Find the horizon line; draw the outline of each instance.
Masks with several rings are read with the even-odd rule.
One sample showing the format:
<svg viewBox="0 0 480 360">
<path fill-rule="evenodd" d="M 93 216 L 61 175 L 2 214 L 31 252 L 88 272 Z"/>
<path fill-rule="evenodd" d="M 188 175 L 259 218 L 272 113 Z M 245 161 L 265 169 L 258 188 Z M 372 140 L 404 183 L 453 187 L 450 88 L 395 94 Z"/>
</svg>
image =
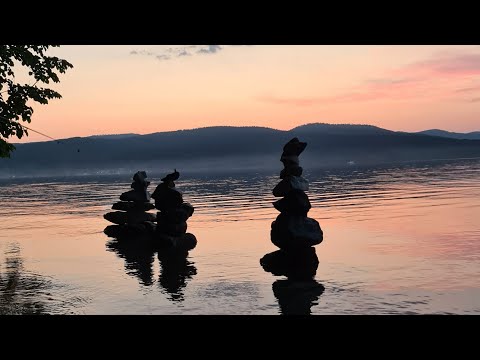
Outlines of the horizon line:
<svg viewBox="0 0 480 360">
<path fill-rule="evenodd" d="M 397 130 L 393 130 L 366 123 L 336 123 L 312 122 L 296 126 L 286 130 L 263 126 L 249 125 L 240 126 L 230 125 L 220 125 L 204 126 L 192 128 L 162 131 L 158 131 L 147 133 L 120 133 L 98 134 L 94 134 L 82 136 L 74 136 L 56 139 L 29 141 L 22 143 L 11 142 L 12 145 L 22 145 L 28 143 L 30 144 L 57 141 L 61 141 L 78 138 L 85 138 L 107 136 L 121 136 L 123 135 L 140 136 L 150 135 L 164 133 L 172 133 L 186 131 L 192 131 L 205 129 L 222 128 L 248 128 L 265 129 L 283 132 L 288 132 L 302 127 L 316 125 L 343 126 L 365 126 L 394 132 L 409 133 L 414 134 L 429 131 L 442 131 L 450 133 L 463 134 L 469 134 L 479 132 L 475 130 L 474 131 L 462 132 L 452 131 L 434 128 L 411 132 L 412 131 Z"/>
</svg>

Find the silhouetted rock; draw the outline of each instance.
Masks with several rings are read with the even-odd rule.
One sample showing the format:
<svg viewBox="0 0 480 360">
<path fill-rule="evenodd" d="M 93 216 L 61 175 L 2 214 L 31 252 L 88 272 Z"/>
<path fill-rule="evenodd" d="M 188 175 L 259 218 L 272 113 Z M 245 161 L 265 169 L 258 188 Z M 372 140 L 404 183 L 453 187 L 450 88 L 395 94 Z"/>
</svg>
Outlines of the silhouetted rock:
<svg viewBox="0 0 480 360">
<path fill-rule="evenodd" d="M 298 138 L 296 137 L 292 139 L 288 142 L 288 143 L 284 145 L 283 152 L 282 156 L 283 155 L 289 156 L 293 155 L 298 156 L 303 152 L 307 145 L 307 143 L 305 142 L 300 142 Z"/>
<path fill-rule="evenodd" d="M 194 209 L 192 205 L 188 203 L 184 203 L 182 193 L 175 189 L 174 181 L 179 179 L 180 173 L 175 169 L 174 173 L 169 174 L 162 179 L 162 183 L 157 186 L 152 196 L 155 200 L 155 206 L 159 211 L 156 218 L 157 222 L 155 241 L 158 248 L 168 249 L 189 250 L 193 249 L 196 245 L 197 241 L 194 235 L 186 233 L 187 229 L 187 219 L 192 216 Z"/>
<path fill-rule="evenodd" d="M 179 179 L 180 173 L 175 169 L 174 168 L 174 172 L 168 175 L 161 179 L 162 182 L 164 182 L 168 183 L 173 182 Z"/>
<path fill-rule="evenodd" d="M 315 305 L 319 298 L 323 293 L 325 289 L 323 285 L 312 279 L 301 281 L 288 279 L 286 280 L 278 280 L 273 283 L 272 287 L 274 295 L 277 299 L 279 304 L 280 310 L 283 315 L 310 315 L 312 306 Z"/>
<path fill-rule="evenodd" d="M 308 212 L 311 208 L 311 205 L 307 195 L 302 191 L 298 190 L 294 190 L 289 192 L 285 197 L 273 203 L 274 206 L 280 213 L 285 214 L 298 215 L 306 217 Z"/>
<path fill-rule="evenodd" d="M 175 208 L 179 206 L 183 203 L 183 197 L 181 193 L 177 190 L 173 188 L 168 187 L 166 183 L 161 183 L 163 184 L 158 185 L 151 197 L 155 200 L 155 207 L 161 211 Z"/>
<path fill-rule="evenodd" d="M 197 239 L 194 235 L 190 233 L 186 233 L 180 236 L 172 236 L 161 232 L 157 232 L 156 237 L 154 244 L 155 248 L 160 251 L 163 249 L 175 249 L 179 251 L 189 251 L 195 248 L 197 243 Z"/>
<path fill-rule="evenodd" d="M 131 190 L 121 194 L 120 199 L 122 201 L 129 201 L 142 203 L 149 202 L 150 200 L 150 194 L 146 191 Z"/>
<path fill-rule="evenodd" d="M 157 215 L 157 231 L 168 235 L 175 236 L 179 236 L 185 234 L 187 230 L 187 224 L 184 220 L 184 222 L 177 223 L 173 223 L 165 221 L 161 215 Z"/>
<path fill-rule="evenodd" d="M 298 156 L 292 155 L 282 155 L 281 157 L 281 161 L 284 165 L 286 167 L 290 167 L 299 166 L 299 160 Z"/>
<path fill-rule="evenodd" d="M 320 244 L 323 240 L 323 233 L 317 221 L 313 219 L 296 215 L 280 214 L 275 221 L 272 222 L 271 231 L 271 239 L 272 243 L 281 249 L 295 251 L 295 250 Z"/>
<path fill-rule="evenodd" d="M 112 207 L 113 210 L 130 211 L 128 210 L 147 211 L 155 208 L 154 204 L 147 202 L 143 203 L 135 202 L 119 201 L 121 202 L 114 203 Z"/>
<path fill-rule="evenodd" d="M 104 215 L 104 219 L 111 222 L 115 224 L 122 225 L 127 223 L 127 216 L 126 212 L 123 212 L 117 211 L 115 212 L 110 212 Z"/>
<path fill-rule="evenodd" d="M 264 270 L 271 273 L 276 276 L 286 276 L 290 279 L 304 280 L 312 279 L 316 274 L 319 263 L 314 247 L 308 247 L 295 252 L 288 252 L 283 250 L 279 250 L 265 255 L 260 261 L 260 263 Z"/>
<path fill-rule="evenodd" d="M 135 239 L 136 241 L 140 241 L 150 242 L 151 234 L 151 230 L 147 222 L 133 225 L 126 224 L 120 225 L 109 225 L 104 229 L 104 233 L 108 236 L 114 238 L 126 240 Z"/>
<path fill-rule="evenodd" d="M 280 213 L 276 220 L 272 222 L 271 231 L 271 240 L 273 244 L 286 251 L 292 251 L 297 252 L 303 249 L 319 244 L 323 241 L 323 232 L 319 224 L 316 220 L 306 217 L 311 207 L 308 197 L 305 193 L 309 188 L 308 181 L 301 176 L 303 170 L 299 165 L 299 160 L 298 156 L 303 152 L 307 145 L 305 142 L 300 142 L 298 138 L 292 138 L 284 147 L 281 159 L 285 167 L 280 174 L 281 181 L 275 186 L 272 192 L 275 197 L 283 197 L 272 204 Z"/>
<path fill-rule="evenodd" d="M 194 210 L 193 206 L 187 203 L 183 203 L 178 207 L 171 209 L 165 210 L 158 213 L 157 218 L 159 222 L 175 223 L 179 223 L 184 222 L 193 214 Z"/>
<path fill-rule="evenodd" d="M 148 184 L 150 183 L 146 181 L 147 175 L 145 171 L 138 171 L 138 172 L 134 174 L 133 179 L 135 183 L 144 184 L 148 183 Z"/>
<path fill-rule="evenodd" d="M 121 225 L 126 224 L 137 224 L 141 223 L 145 221 L 156 221 L 156 217 L 154 214 L 137 211 L 131 211 L 125 212 L 117 211 L 115 212 L 111 212 L 104 215 L 105 219 L 115 224 Z"/>
<path fill-rule="evenodd" d="M 297 190 L 304 191 L 308 191 L 309 187 L 308 181 L 302 177 L 292 176 L 288 176 L 281 180 L 275 187 L 272 192 L 274 196 L 278 197 L 282 197 L 287 195 L 290 191 Z"/>
<path fill-rule="evenodd" d="M 280 179 L 283 179 L 289 176 L 301 176 L 303 172 L 303 168 L 299 166 L 295 165 L 290 166 L 286 167 L 281 171 L 280 175 Z"/>
</svg>

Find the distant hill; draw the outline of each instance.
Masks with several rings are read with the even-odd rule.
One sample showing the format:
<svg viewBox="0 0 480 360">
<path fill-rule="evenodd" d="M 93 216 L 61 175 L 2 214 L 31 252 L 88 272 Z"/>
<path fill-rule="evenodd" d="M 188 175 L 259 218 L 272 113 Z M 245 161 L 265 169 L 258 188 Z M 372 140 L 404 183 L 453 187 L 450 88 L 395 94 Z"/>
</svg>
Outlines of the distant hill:
<svg viewBox="0 0 480 360">
<path fill-rule="evenodd" d="M 146 135 L 129 134 L 117 136 L 107 136 L 79 137 L 54 141 L 18 144 L 10 159 L 0 159 L 0 173 L 5 177 L 32 174 L 45 175 L 58 174 L 115 173 L 131 173 L 140 169 L 163 172 L 174 167 L 188 171 L 227 171 L 249 169 L 280 170 L 282 166 L 279 160 L 284 143 L 296 136 L 309 144 L 302 156 L 302 165 L 307 169 L 337 166 L 345 166 L 352 160 L 357 166 L 421 160 L 480 157 L 480 140 L 462 140 L 442 137 L 391 131 L 368 125 L 349 125 L 307 124 L 288 131 L 284 131 L 261 127 L 235 127 L 223 126 L 155 133 Z"/>
<path fill-rule="evenodd" d="M 130 133 L 128 134 L 116 134 L 100 135 L 96 135 L 90 136 L 88 137 L 94 138 L 113 139 L 123 139 L 134 136 L 138 136 L 138 134 Z"/>
<path fill-rule="evenodd" d="M 473 132 L 467 133 L 462 133 L 450 132 L 442 130 L 436 129 L 430 129 L 432 130 L 427 130 L 419 132 L 417 133 L 426 135 L 443 137 L 450 138 L 459 139 L 480 140 L 480 131 Z"/>
</svg>

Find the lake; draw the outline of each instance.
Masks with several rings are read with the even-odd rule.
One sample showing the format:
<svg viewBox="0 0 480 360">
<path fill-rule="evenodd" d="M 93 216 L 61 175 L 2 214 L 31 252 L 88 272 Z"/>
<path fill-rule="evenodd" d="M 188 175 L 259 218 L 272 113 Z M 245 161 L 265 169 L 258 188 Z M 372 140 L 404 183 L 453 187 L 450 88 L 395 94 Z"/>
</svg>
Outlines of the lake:
<svg viewBox="0 0 480 360">
<path fill-rule="evenodd" d="M 102 217 L 123 192 L 130 190 L 131 177 L 138 169 L 132 169 L 132 175 L 64 178 L 13 179 L 0 181 L 1 220 L 0 245 L 0 314 L 46 313 L 51 314 L 379 314 L 480 314 L 480 160 L 439 161 L 368 168 L 353 166 L 341 169 L 305 171 L 303 176 L 310 181 L 309 195 L 312 206 L 308 216 L 318 220 L 324 232 L 324 241 L 315 248 L 319 262 L 314 279 L 308 282 L 298 282 L 264 271 L 259 261 L 265 255 L 278 249 L 270 242 L 270 225 L 279 213 L 273 208 L 272 188 L 279 182 L 278 173 L 239 173 L 227 175 L 183 174 L 176 183 L 185 200 L 195 206 L 195 212 L 188 222 L 188 231 L 197 237 L 198 243 L 187 258 L 167 259 L 138 251 L 129 252 L 115 244 L 102 232 L 109 223 Z M 152 193 L 161 177 L 149 178 Z"/>
</svg>

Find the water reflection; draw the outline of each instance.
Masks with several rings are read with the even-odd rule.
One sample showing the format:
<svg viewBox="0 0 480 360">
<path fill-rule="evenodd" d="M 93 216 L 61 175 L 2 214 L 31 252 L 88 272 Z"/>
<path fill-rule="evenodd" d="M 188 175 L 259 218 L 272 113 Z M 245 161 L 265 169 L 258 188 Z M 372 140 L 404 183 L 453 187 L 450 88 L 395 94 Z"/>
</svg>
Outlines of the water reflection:
<svg viewBox="0 0 480 360">
<path fill-rule="evenodd" d="M 108 242 L 107 244 L 107 248 L 112 251 L 125 260 L 125 269 L 128 274 L 136 277 L 142 285 L 149 286 L 153 284 L 153 265 L 155 252 L 148 242 L 137 239 L 131 239 L 120 241 L 115 239 Z"/>
<path fill-rule="evenodd" d="M 272 286 L 274 294 L 278 301 L 281 312 L 284 315 L 310 315 L 312 306 L 318 304 L 317 302 L 319 298 L 325 290 L 324 286 L 313 279 L 307 280 L 295 280 L 286 279 L 275 281 Z"/>
<path fill-rule="evenodd" d="M 33 274 L 26 270 L 24 266 L 24 261 L 21 254 L 21 248 L 18 243 L 8 244 L 4 253 L 5 257 L 4 265 L 0 263 L 0 315 L 33 315 L 57 313 L 65 313 L 64 309 L 77 305 L 81 302 L 85 301 L 81 298 L 65 298 L 52 295 L 53 292 L 61 288 L 65 289 L 44 276 Z"/>
<path fill-rule="evenodd" d="M 154 265 L 155 255 L 157 255 L 160 267 L 159 281 L 159 286 L 167 292 L 171 301 L 184 301 L 184 296 L 183 291 L 190 279 L 197 274 L 197 270 L 193 262 L 188 259 L 188 251 L 169 249 L 162 249 L 157 252 L 150 244 L 150 242 L 140 238 L 131 238 L 119 240 L 115 239 L 111 240 L 107 243 L 107 248 L 121 258 L 125 260 L 125 269 L 126 273 L 137 278 L 140 284 L 144 286 L 152 286 L 154 283 Z"/>
<path fill-rule="evenodd" d="M 277 299 L 282 315 L 307 315 L 311 314 L 311 307 L 317 304 L 317 301 L 324 291 L 324 286 L 314 279 L 319 263 L 315 248 L 312 247 L 299 252 L 289 253 L 279 250 L 265 255 L 260 261 L 260 263 L 264 270 L 271 273 L 276 276 L 286 276 L 288 279 L 279 280 L 275 281 L 272 286 L 274 295 Z"/>
<path fill-rule="evenodd" d="M 188 280 L 190 280 L 193 276 L 197 274 L 197 270 L 193 263 L 188 260 L 188 252 L 158 252 L 158 258 L 160 262 L 161 270 L 159 278 L 159 283 L 162 288 L 165 289 L 170 296 L 170 300 L 175 301 L 184 301 L 184 296 L 183 291 L 186 286 Z"/>
</svg>

